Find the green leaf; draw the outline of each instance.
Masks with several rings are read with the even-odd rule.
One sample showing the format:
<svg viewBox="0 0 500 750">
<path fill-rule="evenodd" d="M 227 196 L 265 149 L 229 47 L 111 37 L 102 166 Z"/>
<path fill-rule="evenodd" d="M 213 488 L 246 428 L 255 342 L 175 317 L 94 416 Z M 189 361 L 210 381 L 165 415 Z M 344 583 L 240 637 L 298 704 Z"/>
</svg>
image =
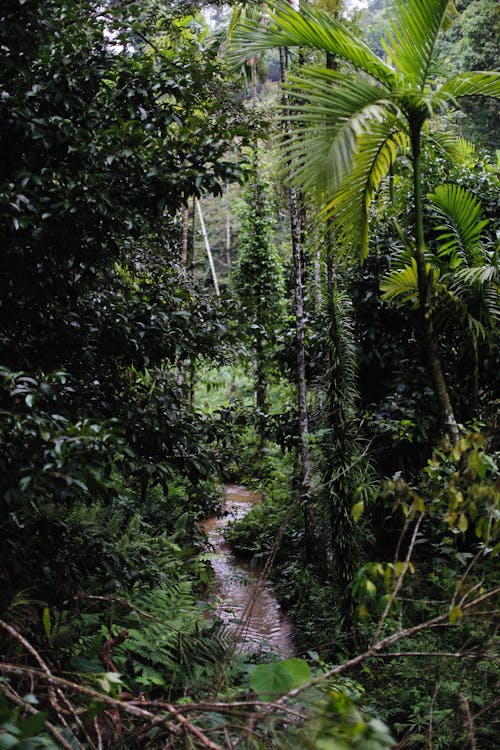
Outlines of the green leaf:
<svg viewBox="0 0 500 750">
<path fill-rule="evenodd" d="M 356 524 L 358 522 L 361 516 L 364 511 L 364 502 L 362 501 L 358 501 L 358 502 L 354 504 L 351 510 L 351 515 Z"/>
<path fill-rule="evenodd" d="M 31 737 L 44 731 L 45 727 L 45 722 L 47 718 L 47 712 L 38 712 L 20 721 L 18 725 L 20 732 L 20 736 L 23 738 Z"/>
<path fill-rule="evenodd" d="M 51 636 L 51 631 L 52 627 L 49 607 L 45 607 L 43 611 L 42 617 L 42 621 L 47 638 L 50 640 Z"/>
<path fill-rule="evenodd" d="M 366 578 L 365 586 L 365 590 L 368 597 L 373 599 L 376 595 L 377 591 L 375 584 L 371 581 L 367 579 Z"/>
<path fill-rule="evenodd" d="M 250 58 L 274 47 L 307 47 L 326 50 L 350 62 L 357 68 L 365 71 L 384 84 L 391 84 L 395 78 L 394 72 L 389 65 L 380 59 L 345 26 L 326 12 L 302 2 L 299 13 L 286 2 L 271 4 L 272 13 L 264 24 L 261 12 L 256 18 L 244 20 L 234 31 L 229 50 L 229 58 L 233 65 L 242 65 Z"/>
<path fill-rule="evenodd" d="M 493 71 L 472 71 L 470 72 L 463 72 L 446 81 L 438 92 L 437 96 L 446 98 L 466 96 L 486 96 L 500 98 L 500 73 Z"/>
<path fill-rule="evenodd" d="M 19 746 L 19 740 L 20 739 L 9 733 L 5 732 L 0 734 L 0 750 L 9 750 L 14 747 Z"/>
<path fill-rule="evenodd" d="M 481 262 L 482 255 L 479 249 L 482 233 L 489 221 L 481 219 L 482 209 L 482 204 L 475 194 L 456 184 L 443 184 L 436 187 L 435 191 L 428 196 L 433 203 L 435 216 L 441 222 L 437 228 L 440 232 L 437 240 L 441 245 L 438 251 L 439 256 L 449 256 L 450 264 L 454 267 L 464 263 L 472 264 Z"/>
<path fill-rule="evenodd" d="M 458 527 L 461 532 L 464 533 L 467 531 L 468 527 L 468 521 L 467 516 L 463 513 L 460 515 Z"/>
<path fill-rule="evenodd" d="M 270 664 L 262 664 L 257 666 L 250 675 L 249 680 L 250 687 L 254 690 L 261 699 L 266 700 L 272 699 L 287 692 L 307 683 L 311 680 L 311 673 L 310 668 L 305 660 L 297 658 L 293 658 Z"/>
<path fill-rule="evenodd" d="M 113 672 L 107 672 L 97 679 L 96 681 L 99 686 L 103 692 L 109 694 L 113 696 L 117 695 L 122 685 L 121 674 Z"/>
<path fill-rule="evenodd" d="M 389 18 L 390 30 L 386 30 L 386 38 L 383 42 L 384 49 L 398 71 L 405 76 L 405 81 L 412 83 L 422 90 L 431 73 L 435 72 L 436 56 L 436 40 L 440 31 L 449 25 L 451 13 L 455 10 L 453 4 L 447 0 L 392 0 Z"/>
</svg>

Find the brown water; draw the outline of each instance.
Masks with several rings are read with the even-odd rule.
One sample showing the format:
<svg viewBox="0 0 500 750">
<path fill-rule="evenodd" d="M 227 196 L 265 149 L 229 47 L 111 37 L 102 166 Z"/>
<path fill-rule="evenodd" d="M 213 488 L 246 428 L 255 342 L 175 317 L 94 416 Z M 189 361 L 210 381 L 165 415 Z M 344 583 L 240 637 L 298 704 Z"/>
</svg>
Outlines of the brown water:
<svg viewBox="0 0 500 750">
<path fill-rule="evenodd" d="M 241 485 L 225 485 L 225 503 L 224 514 L 220 517 L 213 517 L 202 523 L 210 544 L 216 554 L 212 564 L 214 570 L 218 603 L 216 613 L 238 637 L 241 651 L 252 651 L 261 650 L 275 652 L 284 659 L 293 655 L 292 632 L 291 623 L 282 612 L 274 594 L 270 583 L 263 578 L 261 571 L 252 569 L 248 563 L 236 557 L 224 539 L 224 529 L 230 521 L 242 518 L 261 497 Z"/>
</svg>

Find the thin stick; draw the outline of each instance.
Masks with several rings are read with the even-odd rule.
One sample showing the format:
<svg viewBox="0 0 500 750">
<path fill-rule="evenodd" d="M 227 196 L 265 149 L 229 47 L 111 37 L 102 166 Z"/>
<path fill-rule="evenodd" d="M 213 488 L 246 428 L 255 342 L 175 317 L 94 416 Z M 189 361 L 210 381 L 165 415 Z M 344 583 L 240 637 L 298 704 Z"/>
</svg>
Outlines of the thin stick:
<svg viewBox="0 0 500 750">
<path fill-rule="evenodd" d="M 195 203 L 199 218 L 203 238 L 212 276 L 216 296 L 220 296 L 220 292 L 217 275 L 209 242 L 208 235 L 206 228 L 200 203 L 197 197 L 195 199 Z"/>
<path fill-rule="evenodd" d="M 464 708 L 465 715 L 465 719 L 467 731 L 467 736 L 466 741 L 468 744 L 470 750 L 476 750 L 476 742 L 475 737 L 473 717 L 470 709 L 470 705 L 465 695 L 461 694 L 460 693 L 459 697 L 462 704 Z"/>
<path fill-rule="evenodd" d="M 393 589 L 382 614 L 373 639 L 373 644 L 375 644 L 380 636 L 384 623 L 400 590 L 409 567 L 409 566 L 419 529 L 424 517 L 424 513 L 421 513 L 415 525 L 410 543 L 405 560 L 403 569 L 397 579 Z"/>
<path fill-rule="evenodd" d="M 52 691 L 49 687 L 49 699 L 62 724 L 69 730 L 69 727 L 63 715 L 63 708 L 57 703 L 56 694 L 65 705 L 67 709 L 75 720 L 77 724 L 84 734 L 92 750 L 96 750 L 95 745 L 80 719 L 75 708 L 65 694 L 61 690 Z M 14 628 L 2 620 L 0 620 L 0 626 L 5 630 L 27 650 L 32 655 L 43 670 L 48 676 L 52 675 L 46 663 L 36 649 Z"/>
</svg>

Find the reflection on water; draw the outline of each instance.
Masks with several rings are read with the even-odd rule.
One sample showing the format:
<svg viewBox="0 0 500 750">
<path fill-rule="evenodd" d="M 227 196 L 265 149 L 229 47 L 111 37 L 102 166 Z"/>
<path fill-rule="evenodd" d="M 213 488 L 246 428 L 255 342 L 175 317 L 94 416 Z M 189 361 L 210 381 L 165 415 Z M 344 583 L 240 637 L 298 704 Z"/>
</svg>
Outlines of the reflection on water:
<svg viewBox="0 0 500 750">
<path fill-rule="evenodd" d="M 225 512 L 223 516 L 210 518 L 202 524 L 217 558 L 212 561 L 215 576 L 217 597 L 219 601 L 216 612 L 218 616 L 234 630 L 241 633 L 241 651 L 253 651 L 259 648 L 272 651 L 285 658 L 293 655 L 291 624 L 282 612 L 269 583 L 261 578 L 261 572 L 251 569 L 248 563 L 237 558 L 226 543 L 223 536 L 224 529 L 229 522 L 243 517 L 250 509 L 253 503 L 261 500 L 260 496 L 239 485 L 225 485 Z"/>
</svg>

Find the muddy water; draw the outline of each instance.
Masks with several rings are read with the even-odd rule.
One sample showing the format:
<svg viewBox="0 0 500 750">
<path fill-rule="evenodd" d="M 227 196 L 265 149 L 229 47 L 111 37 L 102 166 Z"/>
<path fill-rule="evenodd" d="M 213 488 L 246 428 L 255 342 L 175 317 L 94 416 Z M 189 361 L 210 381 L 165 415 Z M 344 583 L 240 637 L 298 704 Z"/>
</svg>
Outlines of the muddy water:
<svg viewBox="0 0 500 750">
<path fill-rule="evenodd" d="M 241 651 L 254 651 L 258 650 L 271 651 L 284 658 L 292 656 L 293 650 L 291 624 L 281 611 L 269 582 L 262 579 L 261 571 L 251 569 L 248 563 L 237 558 L 223 538 L 224 529 L 230 521 L 242 518 L 251 508 L 254 503 L 260 501 L 260 496 L 239 485 L 225 485 L 225 502 L 224 515 L 208 519 L 203 525 L 208 537 L 209 543 L 216 555 L 212 563 L 215 575 L 217 604 L 217 615 L 238 635 Z"/>
</svg>

